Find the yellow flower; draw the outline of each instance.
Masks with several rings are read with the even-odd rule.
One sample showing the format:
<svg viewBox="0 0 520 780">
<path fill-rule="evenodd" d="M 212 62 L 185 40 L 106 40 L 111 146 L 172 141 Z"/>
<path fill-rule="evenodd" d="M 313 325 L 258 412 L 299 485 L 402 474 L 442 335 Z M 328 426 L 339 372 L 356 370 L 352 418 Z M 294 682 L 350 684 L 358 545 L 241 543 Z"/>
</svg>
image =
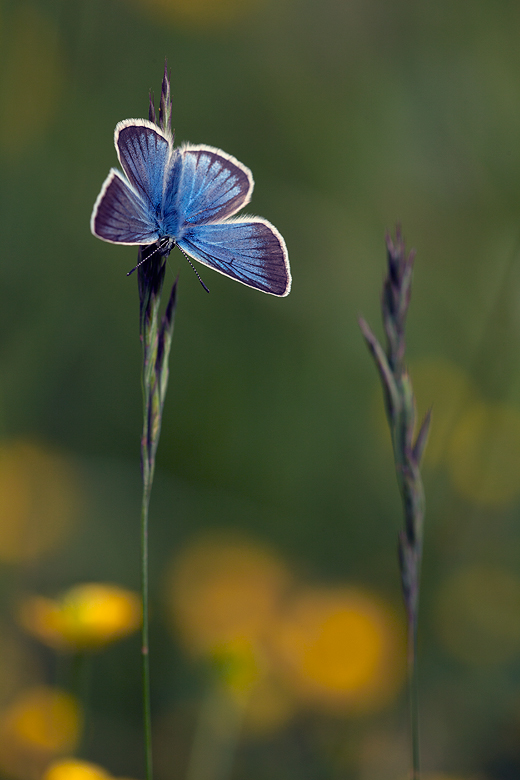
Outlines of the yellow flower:
<svg viewBox="0 0 520 780">
<path fill-rule="evenodd" d="M 105 770 L 101 767 L 95 764 L 71 758 L 69 759 L 63 759 L 53 762 L 46 770 L 41 780 L 110 780 L 112 776 Z"/>
<path fill-rule="evenodd" d="M 41 776 L 41 772 L 53 757 L 73 750 L 77 742 L 81 726 L 81 715 L 75 699 L 64 691 L 41 686 L 26 691 L 0 714 L 0 770 L 20 780 L 35 780 Z"/>
<path fill-rule="evenodd" d="M 272 643 L 273 663 L 278 663 L 285 682 L 297 697 L 304 701 L 335 709 L 374 709 L 383 705 L 397 692 L 403 677 L 403 645 L 402 632 L 396 619 L 389 609 L 370 595 L 351 588 L 309 590 L 297 596 L 280 621 Z"/>
<path fill-rule="evenodd" d="M 0 505 L 0 560 L 7 563 L 33 560 L 56 547 L 69 528 L 77 510 L 78 500 L 77 478 L 69 463 L 62 457 L 30 442 L 15 441 L 0 444 L 0 494 L 2 498 Z"/>
<path fill-rule="evenodd" d="M 241 641 L 254 642 L 267 632 L 276 612 L 280 598 L 289 580 L 288 572 L 282 562 L 270 551 L 250 542 L 218 538 L 205 538 L 187 548 L 174 562 L 168 584 L 168 592 L 173 620 L 185 644 L 195 654 L 208 654 L 217 648 Z"/>
<path fill-rule="evenodd" d="M 37 596 L 26 598 L 20 606 L 19 615 L 20 622 L 26 630 L 46 644 L 59 649 L 78 650 L 96 649 L 104 646 L 137 630 L 141 624 L 142 617 L 141 600 L 138 594 L 113 585 L 92 583 L 75 586 L 68 591 L 58 600 Z"/>
<path fill-rule="evenodd" d="M 101 766 L 88 762 L 72 758 L 64 758 L 52 762 L 46 769 L 41 780 L 114 780 L 113 776 Z M 119 780 L 127 780 L 124 778 L 119 778 Z"/>
</svg>

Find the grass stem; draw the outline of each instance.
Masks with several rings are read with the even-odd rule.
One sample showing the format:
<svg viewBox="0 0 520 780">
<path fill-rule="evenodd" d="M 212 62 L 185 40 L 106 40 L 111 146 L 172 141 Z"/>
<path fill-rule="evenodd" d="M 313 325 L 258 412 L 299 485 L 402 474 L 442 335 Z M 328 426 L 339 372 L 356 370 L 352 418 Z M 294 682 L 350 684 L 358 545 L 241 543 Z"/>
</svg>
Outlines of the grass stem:
<svg viewBox="0 0 520 780">
<path fill-rule="evenodd" d="M 417 651 L 417 633 L 416 626 L 410 621 L 408 625 L 408 681 L 409 703 L 410 728 L 412 757 L 412 780 L 419 780 L 420 776 L 420 746 L 419 739 L 418 674 Z"/>
<path fill-rule="evenodd" d="M 141 646 L 142 668 L 143 700 L 144 739 L 145 747 L 145 774 L 146 780 L 152 780 L 153 776 L 152 741 L 151 715 L 150 678 L 149 653 L 149 613 L 148 560 L 148 523 L 149 507 L 153 474 L 151 479 L 143 485 L 143 493 L 141 517 L 141 581 L 142 603 L 142 639 Z"/>
</svg>

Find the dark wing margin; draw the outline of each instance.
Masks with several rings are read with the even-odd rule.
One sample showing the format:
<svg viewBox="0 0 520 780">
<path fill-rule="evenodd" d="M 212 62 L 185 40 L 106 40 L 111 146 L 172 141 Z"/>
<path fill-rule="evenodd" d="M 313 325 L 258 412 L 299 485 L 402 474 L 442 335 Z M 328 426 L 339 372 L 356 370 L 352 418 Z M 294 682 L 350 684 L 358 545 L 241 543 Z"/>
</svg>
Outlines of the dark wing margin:
<svg viewBox="0 0 520 780">
<path fill-rule="evenodd" d="M 152 220 L 148 209 L 139 196 L 128 184 L 119 171 L 112 169 L 104 183 L 94 206 L 91 218 L 91 231 L 97 237 L 109 242 L 125 244 L 145 244 L 152 243 L 158 239 L 158 235 L 155 224 Z"/>
<path fill-rule="evenodd" d="M 177 209 L 186 225 L 201 225 L 221 221 L 234 215 L 250 201 L 254 184 L 251 171 L 236 159 L 218 149 L 202 145 L 185 145 L 179 149 L 181 164 L 180 182 L 177 191 Z M 166 191 L 170 190 L 167 184 Z"/>
<path fill-rule="evenodd" d="M 114 140 L 120 163 L 131 184 L 143 199 L 155 212 L 162 207 L 165 173 L 170 156 L 172 145 L 167 136 L 156 126 L 147 120 L 141 119 L 129 119 L 118 123 L 115 130 Z"/>
<path fill-rule="evenodd" d="M 258 290 L 278 296 L 285 296 L 289 294 L 291 286 L 291 277 L 287 249 L 283 238 L 273 225 L 260 218 L 248 218 L 214 225 L 202 225 L 189 228 L 178 243 L 179 247 L 196 260 L 232 278 Z"/>
</svg>

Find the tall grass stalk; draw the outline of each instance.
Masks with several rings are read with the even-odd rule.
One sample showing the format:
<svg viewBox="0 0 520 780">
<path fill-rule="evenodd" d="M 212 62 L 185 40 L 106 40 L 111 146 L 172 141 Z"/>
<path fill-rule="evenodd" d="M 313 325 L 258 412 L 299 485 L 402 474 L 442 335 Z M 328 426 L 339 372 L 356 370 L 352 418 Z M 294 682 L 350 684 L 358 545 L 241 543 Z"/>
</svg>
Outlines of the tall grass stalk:
<svg viewBox="0 0 520 780">
<path fill-rule="evenodd" d="M 406 254 L 405 244 L 398 225 L 394 243 L 388 234 L 386 238 L 388 267 L 382 293 L 382 315 L 386 341 L 385 351 L 363 318 L 359 320 L 361 330 L 378 369 L 382 384 L 387 418 L 391 434 L 396 474 L 403 507 L 404 527 L 399 534 L 398 545 L 402 590 L 407 615 L 408 637 L 407 655 L 413 780 L 420 780 L 418 688 L 417 633 L 425 501 L 420 465 L 427 439 L 430 422 L 430 410 L 425 416 L 415 437 L 415 402 L 412 383 L 405 366 L 405 326 L 410 301 L 415 251 Z"/>
<path fill-rule="evenodd" d="M 141 463 L 143 483 L 141 518 L 141 576 L 143 616 L 142 625 L 142 656 L 143 702 L 146 780 L 153 780 L 149 653 L 148 540 L 148 523 L 150 500 L 165 397 L 168 383 L 168 362 L 173 332 L 177 282 L 174 283 L 164 315 L 160 318 L 160 301 L 165 273 L 165 258 L 157 251 L 146 260 L 146 254 L 156 247 L 139 247 L 137 271 L 140 306 L 140 337 L 143 349 L 142 383 L 143 401 L 143 430 L 141 442 Z M 165 65 L 158 119 L 156 117 L 153 101 L 150 97 L 149 118 L 163 130 L 171 131 L 171 102 L 169 77 Z"/>
</svg>

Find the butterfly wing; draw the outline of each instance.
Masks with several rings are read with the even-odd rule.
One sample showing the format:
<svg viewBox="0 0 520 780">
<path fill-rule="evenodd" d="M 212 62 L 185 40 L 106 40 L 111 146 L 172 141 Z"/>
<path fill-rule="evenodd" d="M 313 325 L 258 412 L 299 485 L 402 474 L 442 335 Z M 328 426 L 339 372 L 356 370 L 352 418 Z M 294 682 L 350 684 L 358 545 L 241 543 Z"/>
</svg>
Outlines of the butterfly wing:
<svg viewBox="0 0 520 780">
<path fill-rule="evenodd" d="M 200 225 L 221 221 L 233 215 L 250 201 L 254 184 L 252 175 L 250 170 L 233 157 L 213 147 L 202 145 L 184 145 L 178 151 L 178 156 L 172 162 L 165 188 L 165 212 L 174 211 L 178 216 L 180 225 Z"/>
<path fill-rule="evenodd" d="M 114 140 L 120 163 L 129 181 L 145 203 L 149 205 L 153 212 L 158 214 L 162 208 L 165 175 L 172 149 L 172 142 L 155 124 L 143 119 L 129 119 L 118 123 L 115 130 Z"/>
<path fill-rule="evenodd" d="M 249 286 L 277 296 L 287 296 L 290 290 L 291 280 L 287 249 L 283 238 L 273 225 L 261 218 L 251 217 L 241 220 L 231 220 L 221 224 L 198 225 L 187 229 L 178 244 L 180 248 L 196 260 L 228 276 Z"/>
<path fill-rule="evenodd" d="M 147 244 L 155 242 L 159 238 L 156 224 L 147 204 L 142 200 L 140 196 L 128 183 L 119 171 L 112 169 L 103 186 L 94 206 L 91 219 L 91 230 L 94 235 L 108 242 L 126 244 Z"/>
</svg>

